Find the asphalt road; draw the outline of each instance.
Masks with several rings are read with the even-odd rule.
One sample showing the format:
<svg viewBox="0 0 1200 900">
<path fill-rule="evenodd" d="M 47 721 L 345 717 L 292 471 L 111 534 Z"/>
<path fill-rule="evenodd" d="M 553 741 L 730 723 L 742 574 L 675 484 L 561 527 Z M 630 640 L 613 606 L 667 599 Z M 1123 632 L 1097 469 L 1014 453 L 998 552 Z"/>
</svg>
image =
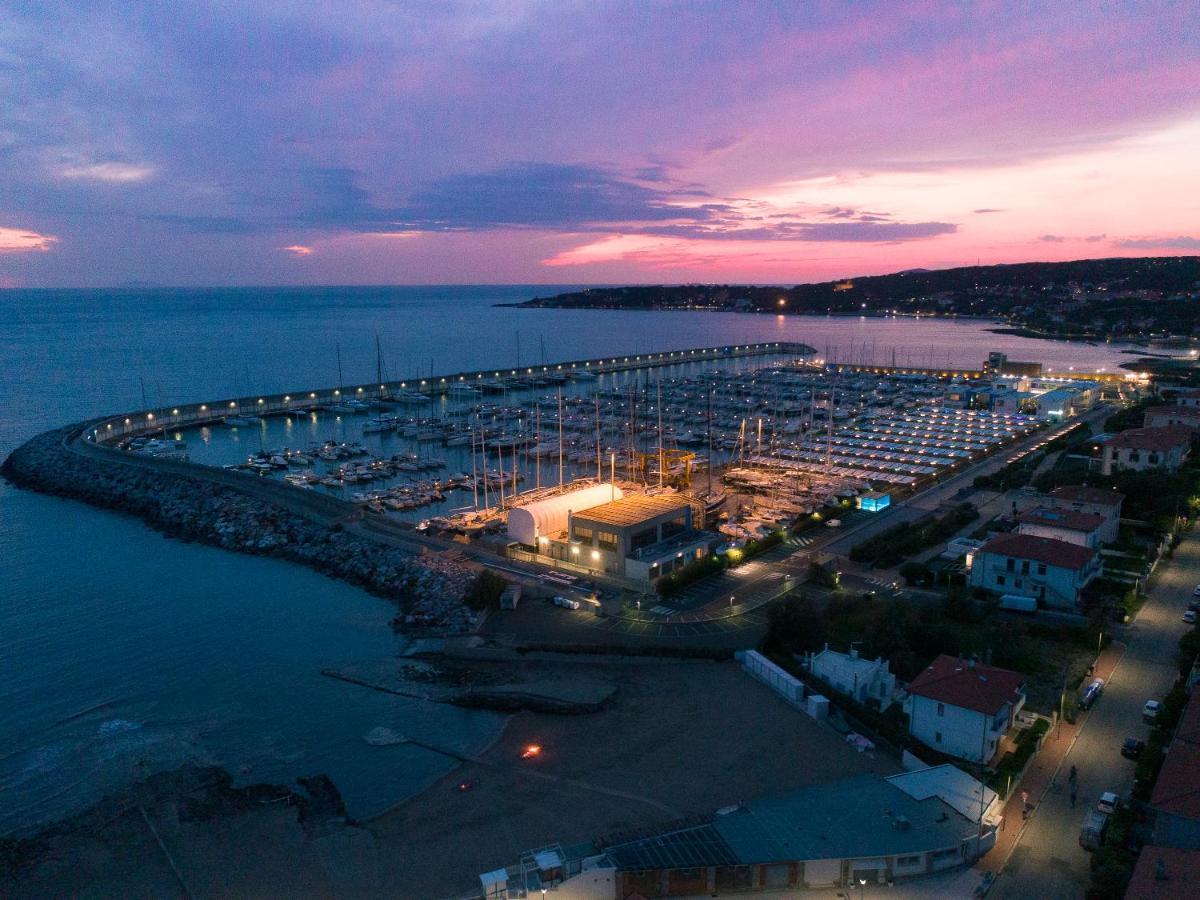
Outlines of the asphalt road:
<svg viewBox="0 0 1200 900">
<path fill-rule="evenodd" d="M 1178 641 L 1189 627 L 1180 619 L 1200 578 L 1200 535 L 1188 534 L 1164 569 L 1137 618 L 1121 638 L 1128 647 L 1098 703 L 1093 707 L 1079 736 L 989 896 L 999 898 L 1083 898 L 1089 873 L 1090 855 L 1078 846 L 1078 834 L 1085 814 L 1104 790 L 1127 796 L 1133 784 L 1134 764 L 1120 756 L 1120 747 L 1127 736 L 1146 737 L 1148 729 L 1140 717 L 1146 699 L 1160 698 L 1169 690 L 1178 673 L 1175 657 Z M 1078 769 L 1078 795 L 1076 808 L 1069 805 L 1068 772 L 1072 764 Z"/>
</svg>

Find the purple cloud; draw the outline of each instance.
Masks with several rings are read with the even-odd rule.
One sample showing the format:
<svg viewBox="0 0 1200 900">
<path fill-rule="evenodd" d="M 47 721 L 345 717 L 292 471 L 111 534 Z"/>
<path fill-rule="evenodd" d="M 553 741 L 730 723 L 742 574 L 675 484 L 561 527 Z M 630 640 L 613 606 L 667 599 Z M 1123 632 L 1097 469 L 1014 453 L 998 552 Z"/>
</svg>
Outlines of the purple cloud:
<svg viewBox="0 0 1200 900">
<path fill-rule="evenodd" d="M 1129 249 L 1163 249 L 1200 250 L 1200 238 L 1185 235 L 1169 237 L 1119 240 L 1115 242 L 1116 246 Z"/>
</svg>

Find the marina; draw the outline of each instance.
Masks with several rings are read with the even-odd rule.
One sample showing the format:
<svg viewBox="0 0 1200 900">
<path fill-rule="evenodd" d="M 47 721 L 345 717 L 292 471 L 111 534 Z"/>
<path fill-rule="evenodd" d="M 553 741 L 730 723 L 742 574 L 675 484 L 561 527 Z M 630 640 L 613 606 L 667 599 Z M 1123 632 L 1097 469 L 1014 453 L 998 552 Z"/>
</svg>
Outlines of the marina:
<svg viewBox="0 0 1200 900">
<path fill-rule="evenodd" d="M 694 507 L 696 525 L 721 536 L 733 549 L 823 511 L 858 503 L 862 495 L 876 494 L 888 501 L 979 460 L 1048 423 L 1037 396 L 1093 399 L 1133 378 L 1041 375 L 1034 381 L 998 380 L 992 357 L 977 369 L 938 370 L 864 366 L 823 359 L 807 345 L 768 344 L 694 350 L 542 365 L 538 370 L 431 376 L 418 382 L 347 389 L 363 398 L 338 402 L 342 389 L 309 392 L 309 402 L 296 407 L 289 396 L 253 399 L 260 416 L 239 411 L 248 401 L 224 401 L 156 414 L 193 423 L 159 426 L 154 412 L 93 425 L 95 437 L 139 422 L 156 426 L 110 442 L 126 451 L 195 462 L 285 482 L 298 490 L 322 492 L 375 514 L 419 527 L 474 537 L 502 531 L 507 511 L 607 482 L 632 495 L 679 493 Z M 1012 388 L 1034 384 L 1040 392 L 1026 390 L 1019 405 L 1006 405 Z M 236 411 L 218 418 L 210 413 L 223 408 Z M 574 562 L 565 550 L 559 569 Z"/>
</svg>

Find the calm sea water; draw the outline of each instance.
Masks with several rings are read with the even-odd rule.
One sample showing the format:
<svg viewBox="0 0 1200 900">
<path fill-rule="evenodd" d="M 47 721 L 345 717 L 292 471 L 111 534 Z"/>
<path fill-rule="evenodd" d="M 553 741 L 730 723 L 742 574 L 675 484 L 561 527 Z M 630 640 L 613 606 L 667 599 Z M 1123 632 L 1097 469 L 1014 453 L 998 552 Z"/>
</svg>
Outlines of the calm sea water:
<svg viewBox="0 0 1200 900">
<path fill-rule="evenodd" d="M 279 780 L 320 772 L 331 774 L 357 815 L 368 815 L 421 788 L 446 770 L 445 759 L 410 746 L 371 748 L 362 735 L 379 725 L 465 751 L 493 740 L 503 717 L 384 696 L 322 677 L 320 668 L 395 655 L 389 604 L 299 567 L 166 540 L 131 519 L 0 485 L 0 834 L 20 830 L 80 809 L 130 779 L 189 760 L 225 765 L 245 780 Z M 374 379 L 377 335 L 389 377 L 591 356 L 768 340 L 801 340 L 837 358 L 900 364 L 976 365 L 993 349 L 1067 368 L 1113 370 L 1124 358 L 1118 348 L 1047 342 L 990 334 L 985 323 L 691 313 L 552 311 L 494 307 L 559 290 L 545 287 L 489 287 L 83 291 L 2 291 L 7 324 L 0 335 L 0 455 L 41 430 L 101 413 L 214 397 L 337 384 L 340 348 L 344 383 Z"/>
</svg>

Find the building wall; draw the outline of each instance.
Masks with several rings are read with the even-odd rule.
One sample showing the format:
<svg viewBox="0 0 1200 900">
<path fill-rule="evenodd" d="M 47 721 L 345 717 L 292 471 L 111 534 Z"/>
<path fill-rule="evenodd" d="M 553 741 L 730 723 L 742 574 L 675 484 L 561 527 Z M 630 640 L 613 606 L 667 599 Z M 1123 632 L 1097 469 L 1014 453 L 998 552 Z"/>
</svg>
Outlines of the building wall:
<svg viewBox="0 0 1200 900">
<path fill-rule="evenodd" d="M 949 704 L 941 704 L 934 699 L 913 695 L 911 699 L 910 712 L 910 733 L 931 748 L 956 757 L 976 762 L 982 762 L 981 753 L 986 751 L 988 760 L 994 755 L 996 748 L 994 737 L 985 737 L 986 717 L 979 713 Z M 939 705 L 942 709 L 942 715 L 938 714 Z"/>
<path fill-rule="evenodd" d="M 1075 611 L 1079 604 L 1079 591 L 1099 573 L 1099 566 L 1095 559 L 1086 569 L 1079 571 L 1048 565 L 1044 566 L 1044 573 L 1040 571 L 1040 564 L 1035 561 L 1015 558 L 1014 571 L 1009 572 L 1007 564 L 1010 557 L 1001 554 L 976 552 L 974 556 L 967 581 L 973 587 L 979 587 L 1001 594 L 1012 594 L 1030 597 L 1043 601 L 1047 607 Z M 1024 571 L 1024 563 L 1028 563 L 1029 571 Z"/>
<path fill-rule="evenodd" d="M 1059 540 L 1081 546 L 1096 548 L 1100 545 L 1099 531 L 1085 532 L 1042 523 L 1026 523 L 1022 522 L 1017 529 L 1018 533 L 1028 534 L 1046 537 Z"/>
<path fill-rule="evenodd" d="M 1178 447 L 1163 451 L 1106 446 L 1103 451 L 1102 474 L 1109 475 L 1118 470 L 1142 471 L 1159 469 L 1170 472 L 1177 472 L 1186 454 L 1185 448 Z"/>
<path fill-rule="evenodd" d="M 1119 516 L 1120 506 L 1116 507 L 1083 502 L 1068 502 L 1047 496 L 1044 500 L 1054 508 L 1086 512 L 1099 515 L 1106 521 L 1098 530 L 1099 539 L 1101 543 L 1110 543 L 1116 541 L 1119 536 Z"/>
<path fill-rule="evenodd" d="M 1151 407 L 1145 412 L 1144 427 L 1164 427 L 1172 425 L 1180 425 L 1195 430 L 1200 429 L 1200 409 L 1196 410 L 1195 414 L 1189 415 L 1167 409 L 1158 409 Z M 1192 406 L 1200 406 L 1200 397 L 1191 402 L 1179 401 L 1179 405 Z"/>
</svg>

